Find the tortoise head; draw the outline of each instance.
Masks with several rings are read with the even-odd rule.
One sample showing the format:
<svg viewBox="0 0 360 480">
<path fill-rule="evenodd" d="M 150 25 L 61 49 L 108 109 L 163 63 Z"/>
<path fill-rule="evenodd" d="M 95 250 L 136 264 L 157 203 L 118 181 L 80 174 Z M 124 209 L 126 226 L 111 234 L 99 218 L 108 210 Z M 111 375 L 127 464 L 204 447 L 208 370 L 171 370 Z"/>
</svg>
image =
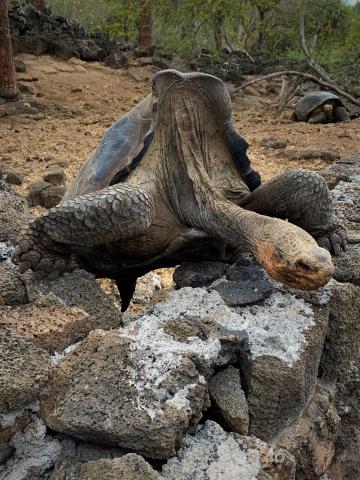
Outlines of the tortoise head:
<svg viewBox="0 0 360 480">
<path fill-rule="evenodd" d="M 175 91 L 180 91 L 186 96 L 191 97 L 194 102 L 201 97 L 206 98 L 209 103 L 216 114 L 217 121 L 222 125 L 231 118 L 231 99 L 222 80 L 214 76 L 200 72 L 195 72 L 183 73 L 171 68 L 167 70 L 163 70 L 155 74 L 152 79 L 152 94 L 154 98 L 155 105 L 159 107 L 161 103 Z"/>
<path fill-rule="evenodd" d="M 303 290 L 314 290 L 323 286 L 330 280 L 334 272 L 334 267 L 332 262 L 330 253 L 326 250 L 318 246 L 315 240 L 306 232 L 297 226 L 281 220 L 275 219 L 275 222 L 272 227 L 267 233 L 267 238 L 257 243 L 257 250 L 255 254 L 258 260 L 271 277 L 289 286 Z"/>
<path fill-rule="evenodd" d="M 332 114 L 333 112 L 334 107 L 333 106 L 331 103 L 325 103 L 323 106 L 323 110 L 326 115 L 328 116 Z"/>
</svg>

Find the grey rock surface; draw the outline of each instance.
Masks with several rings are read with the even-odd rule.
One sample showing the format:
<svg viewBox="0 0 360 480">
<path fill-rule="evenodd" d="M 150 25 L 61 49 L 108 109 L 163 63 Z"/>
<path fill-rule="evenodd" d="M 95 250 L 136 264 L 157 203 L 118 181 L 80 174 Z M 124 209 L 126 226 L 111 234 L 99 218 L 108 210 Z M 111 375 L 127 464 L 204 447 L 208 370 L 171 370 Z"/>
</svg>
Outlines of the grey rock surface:
<svg viewBox="0 0 360 480">
<path fill-rule="evenodd" d="M 64 186 L 54 185 L 48 181 L 42 180 L 34 182 L 28 186 L 27 202 L 30 207 L 37 206 L 41 206 L 45 208 L 51 208 L 59 203 L 62 199 L 64 195 L 66 190 Z M 52 177 L 50 175 L 50 180 L 54 181 Z"/>
<path fill-rule="evenodd" d="M 335 390 L 334 385 L 318 384 L 310 401 L 303 413 L 293 424 L 280 434 L 277 440 L 276 445 L 287 450 L 293 455 L 297 462 L 297 467 L 296 472 L 298 480 L 305 480 L 313 478 L 319 478 L 329 470 L 335 453 L 335 444 L 339 429 L 340 419 L 335 407 Z"/>
<path fill-rule="evenodd" d="M 270 149 L 284 149 L 287 147 L 288 141 L 274 137 L 269 137 L 261 140 L 260 144 L 263 148 Z"/>
<path fill-rule="evenodd" d="M 42 475 L 53 466 L 61 450 L 60 444 L 57 440 L 46 434 L 46 428 L 43 422 L 34 415 L 32 422 L 27 426 L 23 432 L 16 433 L 12 439 L 11 445 L 15 450 L 14 455 L 10 457 L 4 466 L 0 466 L 0 476 L 1 480 L 26 480 L 43 478 Z"/>
<path fill-rule="evenodd" d="M 302 299 L 290 294 L 276 292 L 261 305 L 236 310 L 249 337 L 249 348 L 241 357 L 242 380 L 247 396 L 250 414 L 250 433 L 268 441 L 296 419 L 307 403 L 313 392 L 316 383 L 319 363 L 324 341 L 329 315 L 328 305 L 311 305 Z"/>
<path fill-rule="evenodd" d="M 249 412 L 246 398 L 241 386 L 240 375 L 240 371 L 232 366 L 230 366 L 216 374 L 209 382 L 209 391 L 213 406 L 217 411 L 225 424 L 229 430 L 240 434 L 247 435 L 249 426 Z"/>
<path fill-rule="evenodd" d="M 162 289 L 162 285 L 160 276 L 154 272 L 150 272 L 143 276 L 138 279 L 132 301 L 135 304 L 141 305 L 145 305 L 149 304 L 155 292 Z"/>
<path fill-rule="evenodd" d="M 255 480 L 270 479 L 295 480 L 295 462 L 293 458 L 286 450 L 270 448 L 267 444 L 253 437 L 241 436 L 235 433 L 227 433 L 216 423 L 208 420 L 204 425 L 198 426 L 195 434 L 186 436 L 176 457 L 171 459 L 163 466 L 162 475 L 165 480 L 187 480 L 191 479 L 202 480 Z"/>
<path fill-rule="evenodd" d="M 244 255 L 236 264 L 229 266 L 226 272 L 226 277 L 213 282 L 209 288 L 217 291 L 228 306 L 233 307 L 250 305 L 258 303 L 263 301 L 270 296 L 274 289 L 273 283 L 269 278 L 261 267 L 249 256 Z"/>
<path fill-rule="evenodd" d="M 333 258 L 333 262 L 335 266 L 335 272 L 334 277 L 337 281 L 342 282 L 349 282 L 359 286 L 360 284 L 360 244 L 352 246 L 351 244 L 347 251 L 343 253 L 338 257 Z"/>
<path fill-rule="evenodd" d="M 40 195 L 41 199 L 41 201 L 40 205 L 47 209 L 49 209 L 59 204 L 63 197 L 67 189 L 63 186 L 51 185 L 51 186 L 42 190 Z"/>
<path fill-rule="evenodd" d="M 10 410 L 21 409 L 37 398 L 43 389 L 48 379 L 51 369 L 50 355 L 45 351 L 36 347 L 21 336 L 10 335 L 9 333 L 0 331 L 0 413 Z"/>
<path fill-rule="evenodd" d="M 173 278 L 175 283 L 178 288 L 187 287 L 201 287 L 210 285 L 215 280 L 222 277 L 225 273 L 228 267 L 227 264 L 219 262 L 204 262 L 198 263 L 186 262 L 182 264 L 175 270 Z"/>
<path fill-rule="evenodd" d="M 23 182 L 24 178 L 24 174 L 21 174 L 23 173 L 12 170 L 11 170 L 6 173 L 5 181 L 10 184 L 13 185 L 21 185 Z"/>
<path fill-rule="evenodd" d="M 291 160 L 308 160 L 310 161 L 315 159 L 319 159 L 323 160 L 327 162 L 335 162 L 340 159 L 340 153 L 336 150 L 320 148 L 292 148 L 284 150 L 284 155 Z"/>
<path fill-rule="evenodd" d="M 114 459 L 108 459 L 93 461 L 75 465 L 69 464 L 64 464 L 58 467 L 52 475 L 51 480 L 139 480 L 160 480 L 160 476 L 141 456 L 131 453 L 120 458 Z"/>
<path fill-rule="evenodd" d="M 30 303 L 34 303 L 38 305 L 47 306 L 59 305 L 69 307 L 76 307 L 80 308 L 89 315 L 89 320 L 92 324 L 92 328 L 117 328 L 121 323 L 121 312 L 114 302 L 114 298 L 104 292 L 96 281 L 93 275 L 83 270 L 76 270 L 71 273 L 66 274 L 54 280 L 50 281 L 44 276 L 40 274 L 27 272 L 23 277 L 26 286 L 28 299 Z"/>
<path fill-rule="evenodd" d="M 14 448 L 10 444 L 12 437 L 18 432 L 24 430 L 31 421 L 31 412 L 27 409 L 23 409 L 25 410 L 12 411 L 4 413 L 0 413 L 0 465 L 4 463 L 14 452 Z M 0 470 L 1 473 L 1 467 Z"/>
<path fill-rule="evenodd" d="M 28 185 L 27 190 L 27 197 L 26 197 L 28 205 L 31 207 L 39 205 L 43 204 L 42 203 L 42 199 L 41 192 L 47 188 L 48 188 L 52 185 L 50 183 L 43 180 L 38 180 Z"/>
<path fill-rule="evenodd" d="M 260 285 L 259 287 L 249 282 L 236 282 L 224 280 L 225 281 L 219 280 L 212 285 L 211 288 L 217 291 L 226 304 L 232 307 L 249 305 L 257 303 L 264 300 L 265 298 L 269 297 L 273 287 L 268 288 L 265 284 L 264 288 Z"/>
<path fill-rule="evenodd" d="M 14 191 L 4 182 L 0 180 L 0 242 L 7 242 L 11 244 L 15 243 L 21 228 L 24 224 L 31 220 L 31 216 L 28 211 L 26 201 Z"/>
<path fill-rule="evenodd" d="M 93 318 L 81 309 L 74 307 L 67 307 L 63 305 L 56 305 L 50 306 L 42 305 L 28 304 L 20 307 L 0 307 L 0 328 L 13 334 L 20 335 L 25 338 L 38 347 L 46 350 L 54 354 L 52 361 L 65 349 L 84 338 L 93 328 Z"/>
<path fill-rule="evenodd" d="M 60 467 L 64 462 L 68 465 L 74 465 L 78 463 L 107 459 L 111 459 L 120 457 L 127 453 L 119 448 L 93 444 L 93 443 L 79 441 L 65 435 L 58 434 L 57 437 L 61 444 L 61 452 L 57 460 L 57 463 L 55 467 Z"/>
<path fill-rule="evenodd" d="M 326 167 L 323 171 L 319 172 L 325 179 L 331 189 L 335 187 L 341 181 L 347 182 L 351 182 L 353 177 L 359 175 L 360 171 L 360 155 L 355 155 L 339 160 L 333 164 Z"/>
<path fill-rule="evenodd" d="M 156 349 L 136 331 L 141 326 L 137 325 L 134 330 L 121 333 L 117 331 L 106 332 L 99 330 L 92 332 L 74 352 L 66 356 L 56 369 L 49 384 L 49 398 L 42 406 L 41 415 L 45 422 L 51 429 L 85 440 L 107 445 L 118 446 L 155 458 L 168 458 L 175 453 L 176 448 L 190 423 L 199 420 L 206 398 L 207 390 L 205 381 L 188 357 L 163 349 L 166 345 L 161 343 L 164 339 L 152 339 L 159 342 Z"/>
<path fill-rule="evenodd" d="M 360 168 L 358 174 L 351 177 L 350 181 L 340 181 L 331 193 L 335 201 L 335 209 L 337 218 L 345 225 L 348 230 L 348 235 L 350 243 L 360 243 Z"/>
<path fill-rule="evenodd" d="M 359 353 L 360 335 L 360 287 L 347 283 L 341 284 L 333 282 L 330 311 L 329 326 L 321 362 L 321 374 L 324 381 L 335 382 L 337 389 L 334 403 L 341 418 L 341 425 L 336 446 L 336 458 L 339 462 L 343 478 L 357 478 L 360 471 L 360 412 L 359 408 L 360 400 L 360 357 Z"/>
<path fill-rule="evenodd" d="M 66 179 L 65 171 L 64 170 L 61 166 L 57 165 L 50 165 L 46 170 L 43 176 L 44 181 L 56 186 L 62 185 L 65 183 Z"/>
<path fill-rule="evenodd" d="M 17 270 L 9 259 L 4 261 L 0 261 L 0 309 L 2 305 L 10 305 L 12 306 L 17 305 L 21 305 L 27 303 L 27 296 L 25 287 Z"/>
</svg>

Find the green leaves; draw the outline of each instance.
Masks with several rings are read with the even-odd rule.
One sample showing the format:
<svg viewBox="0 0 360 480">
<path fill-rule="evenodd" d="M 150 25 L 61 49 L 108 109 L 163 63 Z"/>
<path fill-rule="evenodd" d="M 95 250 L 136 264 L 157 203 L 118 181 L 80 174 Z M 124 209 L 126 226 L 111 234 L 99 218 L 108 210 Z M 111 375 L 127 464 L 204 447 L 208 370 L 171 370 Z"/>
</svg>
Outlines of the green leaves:
<svg viewBox="0 0 360 480">
<path fill-rule="evenodd" d="M 246 50 L 251 54 L 260 53 L 274 63 L 275 60 L 284 64 L 291 63 L 301 63 L 305 60 L 299 43 L 299 19 L 303 14 L 307 45 L 311 55 L 321 64 L 332 72 L 343 69 L 347 64 L 352 63 L 354 68 L 359 68 L 360 60 L 360 1 L 353 7 L 342 0 L 47 0 L 56 13 L 75 18 L 89 31 L 99 28 L 107 32 L 112 38 L 137 41 L 139 37 L 139 29 L 142 19 L 142 12 L 149 11 L 151 15 L 153 43 L 161 47 L 163 53 L 178 54 L 182 57 L 190 59 L 203 50 L 221 57 L 223 47 Z"/>
</svg>

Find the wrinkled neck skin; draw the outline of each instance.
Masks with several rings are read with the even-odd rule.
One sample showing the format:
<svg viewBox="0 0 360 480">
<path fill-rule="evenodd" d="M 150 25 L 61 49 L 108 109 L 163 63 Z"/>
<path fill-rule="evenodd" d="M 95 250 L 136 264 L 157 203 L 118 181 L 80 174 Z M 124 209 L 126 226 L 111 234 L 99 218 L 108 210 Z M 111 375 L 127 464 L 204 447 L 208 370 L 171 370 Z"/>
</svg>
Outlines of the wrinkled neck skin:
<svg viewBox="0 0 360 480">
<path fill-rule="evenodd" d="M 227 165 L 230 171 L 232 161 L 221 130 L 223 126 L 216 120 L 214 108 L 204 92 L 197 87 L 184 83 L 171 89 L 159 103 L 154 142 L 157 146 L 159 158 L 157 180 L 161 189 L 172 209 L 184 224 L 194 227 L 198 227 L 237 248 L 257 253 L 258 240 L 264 237 L 266 226 L 271 219 L 243 209 L 225 199 L 211 179 L 211 170 Z"/>
</svg>

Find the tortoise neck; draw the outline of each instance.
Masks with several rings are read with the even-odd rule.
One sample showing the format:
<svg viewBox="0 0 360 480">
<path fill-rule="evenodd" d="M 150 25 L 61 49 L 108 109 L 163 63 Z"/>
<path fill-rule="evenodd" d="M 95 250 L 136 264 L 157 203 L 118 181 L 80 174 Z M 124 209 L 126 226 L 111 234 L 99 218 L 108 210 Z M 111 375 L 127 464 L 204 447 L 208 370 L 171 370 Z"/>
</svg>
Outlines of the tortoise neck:
<svg viewBox="0 0 360 480">
<path fill-rule="evenodd" d="M 210 234 L 237 248 L 248 251 L 256 255 L 258 239 L 263 237 L 266 225 L 270 219 L 243 209 L 225 199 L 218 186 L 214 184 L 209 174 L 213 161 L 216 168 L 222 165 L 217 157 L 225 157 L 224 168 L 227 169 L 224 176 L 231 175 L 230 169 L 232 164 L 221 127 L 218 123 L 210 104 L 200 96 L 188 97 L 184 95 L 174 95 L 167 98 L 167 104 L 163 111 L 156 129 L 154 141 L 158 145 L 159 151 L 162 188 L 170 202 L 174 211 L 184 224 L 199 227 Z M 234 168 L 234 179 L 239 179 Z M 210 143 L 215 146 L 210 148 Z"/>
</svg>

